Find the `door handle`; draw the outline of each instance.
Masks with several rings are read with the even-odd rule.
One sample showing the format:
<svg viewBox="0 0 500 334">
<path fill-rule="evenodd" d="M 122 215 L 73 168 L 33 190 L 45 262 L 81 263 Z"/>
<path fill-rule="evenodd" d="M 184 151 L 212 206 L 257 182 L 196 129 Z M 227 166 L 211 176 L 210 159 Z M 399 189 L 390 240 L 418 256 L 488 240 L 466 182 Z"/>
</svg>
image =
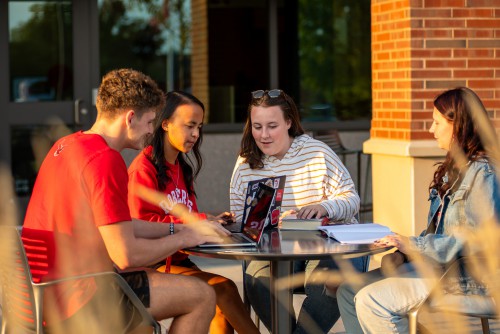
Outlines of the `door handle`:
<svg viewBox="0 0 500 334">
<path fill-rule="evenodd" d="M 76 99 L 74 102 L 74 124 L 80 126 L 78 125 L 82 125 L 80 115 L 85 115 L 89 112 L 88 111 L 86 108 L 82 108 L 83 100 L 81 99 Z"/>
</svg>

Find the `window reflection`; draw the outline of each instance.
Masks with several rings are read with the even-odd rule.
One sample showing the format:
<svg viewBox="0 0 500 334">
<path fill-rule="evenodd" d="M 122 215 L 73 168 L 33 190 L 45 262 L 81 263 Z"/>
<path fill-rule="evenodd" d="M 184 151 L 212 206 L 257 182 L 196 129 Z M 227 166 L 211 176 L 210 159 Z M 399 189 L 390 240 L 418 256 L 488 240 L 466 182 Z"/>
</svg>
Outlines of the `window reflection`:
<svg viewBox="0 0 500 334">
<path fill-rule="evenodd" d="M 101 76 L 113 69 L 124 67 L 137 69 L 149 75 L 165 90 L 178 90 L 191 91 L 191 40 L 190 36 L 191 24 L 191 0 L 122 0 L 98 0 L 99 14 L 100 66 Z"/>
<path fill-rule="evenodd" d="M 371 115 L 370 0 L 319 0 L 315 1 L 303 0 L 278 1 L 278 9 L 276 17 L 269 19 L 269 2 L 264 0 L 247 1 L 233 0 L 206 0 L 207 12 L 196 10 L 191 18 L 191 0 L 99 0 L 100 75 L 119 67 L 130 67 L 143 71 L 155 79 L 163 89 L 192 91 L 191 65 L 200 73 L 208 73 L 208 86 L 203 82 L 196 81 L 196 94 L 208 97 L 208 122 L 213 123 L 244 122 L 250 91 L 258 89 L 270 89 L 269 80 L 271 71 L 277 71 L 280 88 L 290 93 L 300 106 L 302 116 L 304 121 L 322 121 L 368 119 Z M 276 25 L 278 40 L 278 69 L 269 68 L 269 28 Z M 208 39 L 197 38 L 194 45 L 191 40 L 191 35 L 201 33 L 197 29 L 201 22 L 207 23 Z M 194 48 L 208 51 L 208 60 L 196 57 L 197 63 L 190 64 Z M 191 24 L 192 20 L 199 25 L 193 28 Z"/>
<path fill-rule="evenodd" d="M 335 1 L 327 0 L 316 1 L 298 0 L 298 21 L 300 92 L 302 111 L 304 120 L 312 121 L 369 118 L 371 114 L 371 51 L 370 18 L 370 0 L 339 0 Z"/>
<path fill-rule="evenodd" d="M 73 99 L 73 76 L 72 29 L 72 7 L 70 1 L 9 1 L 9 61 L 11 90 L 10 101 L 17 102 L 50 101 L 69 100 Z"/>
<path fill-rule="evenodd" d="M 269 18 L 269 1 L 208 0 L 210 112 L 210 122 L 244 122 L 251 90 L 281 88 L 293 97 L 299 106 L 303 121 L 319 122 L 338 120 L 369 119 L 371 115 L 371 53 L 370 0 L 296 0 L 278 1 L 277 16 Z M 278 69 L 271 68 L 270 61 L 269 32 L 275 25 L 278 38 Z M 270 73 L 276 71 L 278 75 L 279 87 L 270 87 Z"/>
</svg>

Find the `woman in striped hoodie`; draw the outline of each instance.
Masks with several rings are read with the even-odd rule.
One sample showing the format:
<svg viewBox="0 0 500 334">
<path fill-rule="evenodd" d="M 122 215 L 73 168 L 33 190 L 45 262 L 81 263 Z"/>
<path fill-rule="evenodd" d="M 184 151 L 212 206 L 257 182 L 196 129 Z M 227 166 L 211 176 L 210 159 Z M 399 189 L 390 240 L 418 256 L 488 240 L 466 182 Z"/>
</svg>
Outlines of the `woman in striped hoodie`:
<svg viewBox="0 0 500 334">
<path fill-rule="evenodd" d="M 267 91 L 259 90 L 252 93 L 252 99 L 248 108 L 248 114 L 241 143 L 240 154 L 233 172 L 230 188 L 230 201 L 231 211 L 239 222 L 242 218 L 247 184 L 250 180 L 286 175 L 286 180 L 281 208 L 283 212 L 295 212 L 298 218 L 316 218 L 327 217 L 331 220 L 339 221 L 356 222 L 355 217 L 359 210 L 360 200 L 349 173 L 337 155 L 324 143 L 304 134 L 297 107 L 291 97 L 281 90 L 274 89 Z M 315 270 L 338 269 L 333 259 L 323 260 L 294 261 L 294 273 L 305 272 L 305 287 L 306 297 L 299 314 L 294 333 L 328 332 L 340 316 L 336 299 L 326 294 L 323 283 L 313 283 Z M 270 328 L 269 261 L 251 261 L 247 269 L 245 284 L 251 304 L 266 326 Z M 356 269 L 362 270 L 364 259 L 353 259 L 352 263 Z"/>
</svg>

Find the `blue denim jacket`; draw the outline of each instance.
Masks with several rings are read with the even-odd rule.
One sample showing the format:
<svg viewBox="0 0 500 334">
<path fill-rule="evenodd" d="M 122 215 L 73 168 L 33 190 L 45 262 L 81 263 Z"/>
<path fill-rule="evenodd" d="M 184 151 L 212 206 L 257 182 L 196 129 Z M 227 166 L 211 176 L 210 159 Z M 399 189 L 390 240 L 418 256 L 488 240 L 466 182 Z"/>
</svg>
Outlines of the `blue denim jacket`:
<svg viewBox="0 0 500 334">
<path fill-rule="evenodd" d="M 434 188 L 430 193 L 430 207 L 428 217 L 428 226 L 434 223 L 434 216 L 439 217 L 435 232 L 425 235 L 425 230 L 419 237 L 409 237 L 412 244 L 424 255 L 443 265 L 449 263 L 459 256 L 463 248 L 465 240 L 453 236 L 453 229 L 457 227 L 476 229 L 481 222 L 494 217 L 500 217 L 500 192 L 495 172 L 486 159 L 482 159 L 468 163 L 468 168 L 457 190 L 451 194 L 447 193 L 441 198 Z M 460 283 L 463 291 L 477 290 L 470 286 L 471 282 L 464 281 Z M 440 209 L 441 215 L 437 216 Z"/>
</svg>

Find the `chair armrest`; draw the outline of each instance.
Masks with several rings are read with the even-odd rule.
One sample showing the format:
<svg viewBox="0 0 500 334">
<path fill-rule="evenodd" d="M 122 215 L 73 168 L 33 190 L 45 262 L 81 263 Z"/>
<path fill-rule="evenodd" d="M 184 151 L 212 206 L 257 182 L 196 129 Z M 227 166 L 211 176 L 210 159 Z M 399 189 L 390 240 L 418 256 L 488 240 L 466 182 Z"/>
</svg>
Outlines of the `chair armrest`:
<svg viewBox="0 0 500 334">
<path fill-rule="evenodd" d="M 122 276 L 115 272 L 99 272 L 62 278 L 56 280 L 39 283 L 33 283 L 33 288 L 37 315 L 37 319 L 41 319 L 43 312 L 43 305 L 42 301 L 43 297 L 43 292 L 45 288 L 62 283 L 89 278 L 109 278 L 119 286 L 123 292 L 141 315 L 144 321 L 154 327 L 156 322 L 156 321 L 149 312 Z"/>
<path fill-rule="evenodd" d="M 451 262 L 444 272 L 437 281 L 435 285 L 431 290 L 429 294 L 421 303 L 410 310 L 408 313 L 418 311 L 419 308 L 426 303 L 427 303 L 432 296 L 441 296 L 443 288 L 443 282 L 452 275 L 456 275 L 459 271 L 459 266 L 463 264 L 467 267 L 471 261 L 479 261 L 485 257 L 477 257 L 473 255 L 469 255 L 458 258 Z"/>
<path fill-rule="evenodd" d="M 66 282 L 73 281 L 81 279 L 90 278 L 104 278 L 109 275 L 112 279 L 115 274 L 117 273 L 113 272 L 99 272 L 97 273 L 92 273 L 81 275 L 66 277 L 60 279 L 54 280 L 38 283 L 33 283 L 33 286 L 43 288 L 55 285 Z"/>
<path fill-rule="evenodd" d="M 153 327 L 156 321 L 148 311 L 144 305 L 137 296 L 122 276 L 117 273 L 112 273 L 115 277 L 115 281 L 121 288 L 124 293 L 129 299 L 134 306 L 140 313 L 143 319 L 150 323 Z"/>
<path fill-rule="evenodd" d="M 423 305 L 428 302 L 432 295 L 436 293 L 437 289 L 440 289 L 441 283 L 451 272 L 455 271 L 457 267 L 461 262 L 461 258 L 457 258 L 459 259 L 454 260 L 437 281 L 435 285 L 431 290 L 428 296 L 425 298 L 417 305 L 408 311 L 408 314 L 414 314 L 416 317 L 416 314 Z"/>
</svg>

